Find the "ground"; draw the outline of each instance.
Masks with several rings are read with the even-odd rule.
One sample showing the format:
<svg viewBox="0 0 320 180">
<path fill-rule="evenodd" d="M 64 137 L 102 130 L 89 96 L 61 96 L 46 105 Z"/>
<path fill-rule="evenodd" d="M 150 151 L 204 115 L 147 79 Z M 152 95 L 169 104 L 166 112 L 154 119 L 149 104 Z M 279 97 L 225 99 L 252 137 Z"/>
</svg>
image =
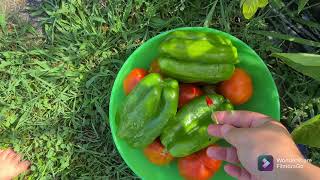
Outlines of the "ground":
<svg viewBox="0 0 320 180">
<path fill-rule="evenodd" d="M 251 46 L 264 60 L 273 75 L 281 97 L 282 122 L 291 130 L 297 125 L 320 112 L 320 83 L 297 72 L 285 65 L 281 60 L 270 57 L 271 52 L 300 51 L 318 53 L 319 49 L 307 46 L 302 46 L 270 36 L 263 35 L 262 30 L 282 30 L 287 28 L 280 23 L 273 23 L 275 15 L 268 6 L 250 20 L 243 19 L 238 0 L 218 1 L 153 0 L 149 1 L 143 0 L 48 0 L 41 4 L 29 1 L 13 1 L 5 0 L 1 7 L 8 2 L 21 5 L 6 8 L 7 25 L 0 32 L 0 148 L 12 147 L 32 162 L 31 172 L 20 177 L 34 179 L 90 178 L 99 179 L 133 179 L 137 178 L 122 160 L 113 143 L 108 122 L 108 106 L 112 85 L 117 73 L 128 56 L 146 40 L 162 32 L 173 28 L 185 26 L 207 26 L 231 33 Z M 313 159 L 315 164 L 320 162 L 320 149 L 302 147 L 307 151 L 306 156 Z M 295 14 L 293 18 L 302 20 L 302 15 Z M 31 4 L 27 11 L 23 4 Z M 303 13 L 309 14 L 307 5 Z M 314 23 L 315 27 L 320 27 L 319 23 Z M 20 14 L 30 17 L 24 19 Z M 287 10 L 280 11 L 287 15 Z"/>
</svg>

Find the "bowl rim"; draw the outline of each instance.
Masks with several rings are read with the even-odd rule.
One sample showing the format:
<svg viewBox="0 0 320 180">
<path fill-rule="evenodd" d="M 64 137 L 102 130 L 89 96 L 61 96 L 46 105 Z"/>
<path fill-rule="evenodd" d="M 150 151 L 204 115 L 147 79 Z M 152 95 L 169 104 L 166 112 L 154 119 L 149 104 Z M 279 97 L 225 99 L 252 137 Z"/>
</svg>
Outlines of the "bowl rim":
<svg viewBox="0 0 320 180">
<path fill-rule="evenodd" d="M 181 27 L 161 32 L 155 36 L 149 39 L 141 45 L 136 49 L 133 52 L 126 60 L 121 67 L 119 72 L 118 72 L 113 85 L 109 104 L 109 116 L 108 120 L 109 122 L 113 140 L 119 153 L 120 153 L 121 158 L 125 161 L 126 165 L 139 177 L 143 179 L 143 177 L 139 174 L 137 169 L 130 163 L 128 161 L 123 151 L 120 147 L 119 142 L 115 140 L 116 138 L 115 128 L 113 128 L 115 122 L 110 120 L 111 114 L 114 114 L 112 109 L 111 106 L 114 102 L 116 97 L 115 97 L 114 93 L 115 89 L 114 87 L 121 83 L 118 79 L 119 75 L 123 73 L 126 70 L 122 67 L 128 66 L 126 65 L 130 63 L 129 62 L 128 60 L 135 56 L 135 54 L 139 53 L 145 43 L 151 42 L 156 39 L 160 36 L 164 36 L 171 32 L 179 30 L 204 30 L 212 32 L 217 33 L 217 32 L 228 38 L 238 42 L 252 53 L 259 58 L 265 68 L 268 69 L 269 74 L 268 72 L 267 76 L 269 76 L 273 79 L 272 83 L 276 89 L 276 93 L 277 97 L 280 97 L 279 96 L 278 90 L 270 71 L 263 60 L 262 59 L 252 48 L 241 40 L 234 36 L 228 33 L 213 28 L 197 26 L 195 27 Z M 279 98 L 278 98 L 277 109 L 277 116 L 275 117 L 278 122 L 280 119 L 280 102 Z"/>
</svg>

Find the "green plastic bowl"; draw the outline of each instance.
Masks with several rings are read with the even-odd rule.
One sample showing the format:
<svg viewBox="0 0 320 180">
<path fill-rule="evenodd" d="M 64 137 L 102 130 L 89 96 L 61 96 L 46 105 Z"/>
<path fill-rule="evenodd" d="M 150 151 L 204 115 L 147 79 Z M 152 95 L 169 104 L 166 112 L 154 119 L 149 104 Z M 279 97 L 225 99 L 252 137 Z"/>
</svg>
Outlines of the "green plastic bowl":
<svg viewBox="0 0 320 180">
<path fill-rule="evenodd" d="M 280 119 L 280 109 L 278 92 L 272 77 L 271 74 L 262 60 L 250 47 L 240 40 L 231 35 L 214 29 L 199 27 L 187 27 L 176 29 L 162 33 L 152 38 L 146 42 L 136 50 L 133 53 L 124 64 L 117 76 L 112 90 L 109 108 L 109 117 L 113 139 L 120 154 L 129 167 L 140 177 L 145 180 L 178 180 L 183 179 L 179 174 L 176 161 L 166 166 L 159 167 L 149 162 L 144 155 L 142 149 L 136 149 L 132 148 L 124 141 L 116 136 L 116 132 L 115 115 L 119 105 L 124 100 L 125 96 L 122 83 L 125 78 L 133 68 L 143 68 L 148 69 L 151 63 L 159 54 L 158 49 L 159 44 L 163 41 L 165 37 L 169 32 L 179 30 L 187 30 L 205 32 L 222 35 L 230 39 L 237 48 L 239 53 L 240 63 L 236 65 L 246 70 L 251 76 L 253 80 L 254 92 L 250 101 L 243 105 L 235 107 L 236 109 L 247 110 L 258 112 L 268 115 L 278 120 Z M 229 179 L 233 179 L 226 174 L 221 166 L 220 170 L 216 173 L 212 179 L 224 180 Z"/>
</svg>

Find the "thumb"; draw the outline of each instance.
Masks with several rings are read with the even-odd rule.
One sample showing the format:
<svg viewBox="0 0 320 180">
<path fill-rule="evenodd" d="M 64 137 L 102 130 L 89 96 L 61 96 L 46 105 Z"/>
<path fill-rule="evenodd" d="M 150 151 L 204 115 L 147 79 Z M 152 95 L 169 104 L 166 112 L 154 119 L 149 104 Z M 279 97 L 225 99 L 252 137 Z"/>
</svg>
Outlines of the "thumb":
<svg viewBox="0 0 320 180">
<path fill-rule="evenodd" d="M 240 146 L 240 144 L 246 143 L 243 141 L 247 138 L 243 138 L 246 137 L 244 129 L 247 129 L 245 128 L 237 128 L 231 125 L 227 124 L 223 124 L 221 127 L 221 134 L 224 139 L 229 143 L 235 147 L 237 147 L 236 148 Z"/>
</svg>

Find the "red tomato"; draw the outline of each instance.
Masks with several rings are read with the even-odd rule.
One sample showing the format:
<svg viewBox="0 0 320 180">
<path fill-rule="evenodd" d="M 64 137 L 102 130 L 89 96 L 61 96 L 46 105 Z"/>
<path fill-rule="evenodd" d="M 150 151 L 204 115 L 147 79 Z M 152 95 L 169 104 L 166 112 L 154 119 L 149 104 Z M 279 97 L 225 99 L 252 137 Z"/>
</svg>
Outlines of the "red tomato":
<svg viewBox="0 0 320 180">
<path fill-rule="evenodd" d="M 186 157 L 180 158 L 178 161 L 178 166 L 180 175 L 184 177 L 187 180 L 206 180 L 210 179 L 219 168 L 221 164 L 221 160 L 214 160 L 209 158 L 206 153 L 206 149 L 200 151 L 190 155 Z"/>
<path fill-rule="evenodd" d="M 178 160 L 178 166 L 180 175 L 186 179 L 187 180 L 207 180 L 211 178 L 213 176 L 214 172 L 212 171 L 203 164 L 198 156 L 199 155 L 192 154 L 192 155 L 182 158 Z"/>
<path fill-rule="evenodd" d="M 178 106 L 179 108 L 191 101 L 193 99 L 197 97 L 202 95 L 203 93 L 201 89 L 194 85 L 190 84 L 180 84 L 179 89 L 179 104 Z"/>
<path fill-rule="evenodd" d="M 144 153 L 145 155 L 149 160 L 151 162 L 154 164 L 159 165 L 165 165 L 169 163 L 173 160 L 174 157 L 168 152 L 166 151 L 164 146 L 161 143 L 159 139 L 158 139 L 153 142 L 153 143 L 149 145 L 144 149 Z"/>
<path fill-rule="evenodd" d="M 149 72 L 152 73 L 160 73 L 160 69 L 159 62 L 157 59 L 153 61 L 152 62 L 150 66 Z"/>
<path fill-rule="evenodd" d="M 126 93 L 127 96 L 134 88 L 148 73 L 146 70 L 139 68 L 134 68 L 125 79 L 123 83 L 125 93 Z"/>
<path fill-rule="evenodd" d="M 253 93 L 253 87 L 251 78 L 248 73 L 243 70 L 244 69 L 236 68 L 234 73 L 230 79 L 225 81 L 220 84 L 218 88 L 220 93 L 225 97 L 230 100 L 232 104 L 237 105 L 243 104 L 248 101 L 251 97 Z"/>
</svg>

